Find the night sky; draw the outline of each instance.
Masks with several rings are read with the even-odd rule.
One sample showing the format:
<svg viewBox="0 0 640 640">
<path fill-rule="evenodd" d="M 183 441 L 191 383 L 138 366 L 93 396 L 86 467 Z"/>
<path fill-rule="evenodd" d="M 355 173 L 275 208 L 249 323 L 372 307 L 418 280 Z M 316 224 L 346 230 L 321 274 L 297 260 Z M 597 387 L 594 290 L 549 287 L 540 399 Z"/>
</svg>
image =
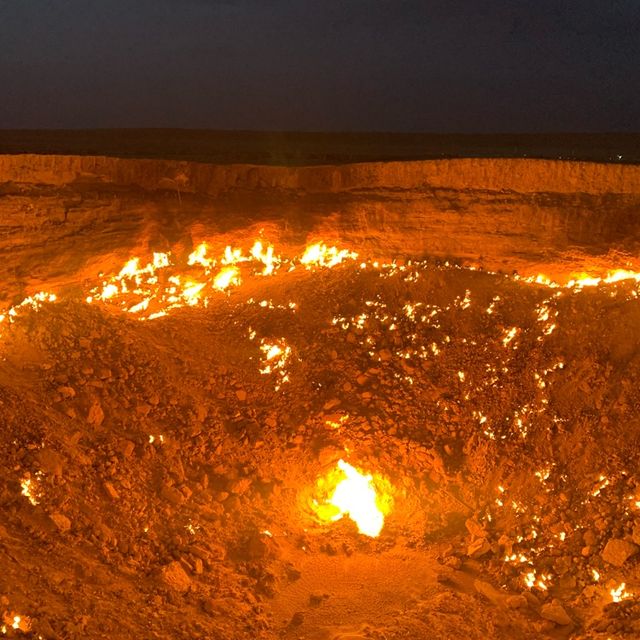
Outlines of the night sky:
<svg viewBox="0 0 640 640">
<path fill-rule="evenodd" d="M 0 128 L 168 127 L 265 130 L 479 132 L 640 131 L 640 0 L 31 0 L 0 0 Z"/>
</svg>

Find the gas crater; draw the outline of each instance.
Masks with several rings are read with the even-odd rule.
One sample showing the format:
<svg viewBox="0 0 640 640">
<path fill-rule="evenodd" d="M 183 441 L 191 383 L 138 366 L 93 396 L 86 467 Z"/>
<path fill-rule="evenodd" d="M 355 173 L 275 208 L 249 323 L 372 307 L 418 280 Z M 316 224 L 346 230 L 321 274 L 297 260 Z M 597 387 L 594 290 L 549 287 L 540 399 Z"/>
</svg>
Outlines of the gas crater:
<svg viewBox="0 0 640 640">
<path fill-rule="evenodd" d="M 327 639 L 635 637 L 640 631 L 640 489 L 637 409 L 640 405 L 640 266 L 637 255 L 640 168 L 550 161 L 470 160 L 291 168 L 226 166 L 81 157 L 5 156 L 0 158 L 3 299 L 0 316 L 0 562 L 0 635 L 10 638 L 126 638 Z"/>
</svg>

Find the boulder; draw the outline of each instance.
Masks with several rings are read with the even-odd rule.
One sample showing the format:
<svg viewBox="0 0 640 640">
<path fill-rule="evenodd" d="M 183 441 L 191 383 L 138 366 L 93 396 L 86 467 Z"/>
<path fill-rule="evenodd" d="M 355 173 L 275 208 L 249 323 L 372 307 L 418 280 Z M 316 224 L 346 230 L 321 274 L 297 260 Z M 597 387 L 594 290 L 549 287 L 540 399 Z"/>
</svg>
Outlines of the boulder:
<svg viewBox="0 0 640 640">
<path fill-rule="evenodd" d="M 71 522 L 69 518 L 62 514 L 58 513 L 50 514 L 51 521 L 52 520 L 60 532 L 66 532 L 70 530 L 71 526 Z"/>
<path fill-rule="evenodd" d="M 182 566 L 179 561 L 174 561 L 162 567 L 160 571 L 160 578 L 165 585 L 177 591 L 184 592 L 188 591 L 191 586 L 191 579 Z"/>
<path fill-rule="evenodd" d="M 544 604 L 541 608 L 540 614 L 543 619 L 549 620 L 563 626 L 572 624 L 573 622 L 561 604 L 556 598 L 549 603 Z"/>
<path fill-rule="evenodd" d="M 621 567 L 628 559 L 637 553 L 640 548 L 637 545 L 622 539 L 611 538 L 606 544 L 601 554 L 604 561 L 617 567 Z"/>
<path fill-rule="evenodd" d="M 100 426 L 104 420 L 105 414 L 100 404 L 96 399 L 91 405 L 88 412 L 87 419 L 88 424 L 96 426 Z"/>
</svg>

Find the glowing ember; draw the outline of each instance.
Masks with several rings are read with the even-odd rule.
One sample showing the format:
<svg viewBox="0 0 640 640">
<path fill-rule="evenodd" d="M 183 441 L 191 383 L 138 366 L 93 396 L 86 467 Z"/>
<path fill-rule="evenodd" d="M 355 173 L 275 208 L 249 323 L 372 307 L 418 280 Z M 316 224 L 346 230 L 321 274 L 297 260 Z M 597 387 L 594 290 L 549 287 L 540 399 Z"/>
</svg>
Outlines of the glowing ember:
<svg viewBox="0 0 640 640">
<path fill-rule="evenodd" d="M 633 594 L 626 591 L 626 583 L 622 582 L 618 587 L 610 589 L 610 594 L 613 602 L 617 603 L 629 598 L 633 597 Z"/>
<path fill-rule="evenodd" d="M 286 342 L 284 338 L 277 339 L 272 342 L 269 339 L 261 338 L 259 347 L 262 354 L 262 364 L 259 369 L 260 373 L 265 375 L 272 374 L 277 374 L 278 378 L 274 389 L 278 391 L 282 384 L 289 381 L 289 375 L 287 371 L 287 364 L 292 352 L 291 348 Z M 253 341 L 256 337 L 256 333 L 253 329 L 249 328 L 249 339 Z"/>
<path fill-rule="evenodd" d="M 551 576 L 547 574 L 537 574 L 536 569 L 532 569 L 523 574 L 523 579 L 527 587 L 531 589 L 535 587 L 543 591 L 548 591 L 548 582 L 551 578 Z"/>
<path fill-rule="evenodd" d="M 9 628 L 20 631 L 24 634 L 29 632 L 31 629 L 31 621 L 29 617 L 18 614 L 14 612 L 9 612 L 5 611 L 2 615 L 2 622 L 4 623 L 0 628 L 3 634 L 7 634 Z"/>
<path fill-rule="evenodd" d="M 504 329 L 504 335 L 502 339 L 502 344 L 506 347 L 509 345 L 516 335 L 518 330 L 516 327 L 512 327 L 512 328 L 508 330 Z"/>
<path fill-rule="evenodd" d="M 26 497 L 27 497 L 30 503 L 35 506 L 40 503 L 37 498 L 37 493 L 33 482 L 30 477 L 26 477 L 21 480 L 21 494 Z"/>
<path fill-rule="evenodd" d="M 326 485 L 330 495 L 324 504 L 315 504 L 316 513 L 321 520 L 331 522 L 339 520 L 346 515 L 355 522 L 360 533 L 372 537 L 378 537 L 384 524 L 384 519 L 389 510 L 390 498 L 388 494 L 378 495 L 376 489 L 372 475 L 362 473 L 342 459 L 338 461 L 337 467 L 326 480 L 319 482 L 322 486 Z"/>
</svg>

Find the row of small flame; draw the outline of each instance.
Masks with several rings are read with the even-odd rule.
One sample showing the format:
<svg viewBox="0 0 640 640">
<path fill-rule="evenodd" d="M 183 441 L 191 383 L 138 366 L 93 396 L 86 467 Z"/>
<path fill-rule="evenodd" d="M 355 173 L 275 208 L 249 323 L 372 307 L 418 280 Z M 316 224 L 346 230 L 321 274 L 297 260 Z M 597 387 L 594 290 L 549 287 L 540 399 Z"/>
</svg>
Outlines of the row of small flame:
<svg viewBox="0 0 640 640">
<path fill-rule="evenodd" d="M 241 265 L 248 262 L 260 266 L 255 275 L 269 276 L 274 274 L 285 265 L 290 272 L 299 264 L 307 268 L 320 267 L 330 268 L 347 260 L 356 260 L 358 253 L 319 242 L 309 245 L 298 259 L 288 259 L 276 254 L 273 245 L 256 239 L 248 253 L 239 248 L 226 247 L 220 259 L 209 257 L 209 246 L 204 241 L 188 256 L 184 270 L 191 271 L 199 268 L 203 270 L 199 277 L 186 277 L 181 273 L 170 273 L 178 268 L 171 253 L 154 253 L 152 259 L 143 266 L 139 257 L 131 258 L 117 274 L 104 280 L 100 286 L 94 287 L 86 298 L 87 303 L 98 301 L 118 304 L 121 308 L 143 319 L 152 319 L 165 316 L 170 310 L 186 306 L 208 305 L 209 299 L 205 292 L 208 286 L 214 291 L 227 291 L 241 282 Z M 545 286 L 554 289 L 570 289 L 578 291 L 591 287 L 625 281 L 640 282 L 640 273 L 625 269 L 618 269 L 598 278 L 585 274 L 573 278 L 563 285 L 542 275 L 523 277 L 516 275 L 510 277 L 517 281 Z M 26 309 L 37 309 L 42 303 L 56 301 L 56 295 L 40 291 L 0 314 L 0 323 L 14 321 Z M 389 274 L 406 270 L 406 266 L 374 261 L 362 263 L 360 267 L 386 270 Z M 465 268 L 451 265 L 445 262 L 445 266 Z M 549 332 L 555 327 L 550 323 Z M 542 308 L 539 313 L 544 314 L 546 310 Z M 631 295 L 638 295 L 635 289 Z M 418 274 L 408 274 L 417 278 Z"/>
<path fill-rule="evenodd" d="M 290 272 L 299 264 L 309 269 L 315 267 L 331 268 L 347 259 L 356 259 L 356 253 L 319 243 L 308 246 L 300 258 L 296 260 L 285 259 L 275 253 L 274 247 L 257 240 L 246 255 L 240 248 L 226 247 L 222 256 L 218 259 L 208 256 L 209 246 L 202 242 L 188 257 L 184 269 L 192 274 L 197 269 L 201 273 L 184 278 L 183 273 L 170 273 L 176 270 L 171 253 L 154 253 L 151 261 L 142 267 L 139 258 L 133 258 L 127 262 L 118 274 L 104 281 L 101 286 L 94 288 L 86 299 L 88 303 L 99 301 L 117 302 L 127 311 L 149 320 L 166 315 L 169 310 L 187 306 L 208 305 L 207 289 L 222 293 L 241 283 L 241 265 L 250 263 L 259 268 L 252 273 L 261 276 L 272 276 L 285 265 Z"/>
</svg>

